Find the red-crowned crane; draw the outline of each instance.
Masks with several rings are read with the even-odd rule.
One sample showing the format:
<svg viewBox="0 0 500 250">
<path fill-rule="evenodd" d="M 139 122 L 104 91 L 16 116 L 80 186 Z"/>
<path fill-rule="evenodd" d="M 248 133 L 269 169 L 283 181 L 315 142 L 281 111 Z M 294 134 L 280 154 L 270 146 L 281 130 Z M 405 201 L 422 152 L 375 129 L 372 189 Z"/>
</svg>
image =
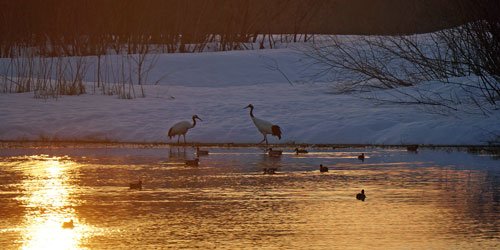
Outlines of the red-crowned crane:
<svg viewBox="0 0 500 250">
<path fill-rule="evenodd" d="M 282 150 L 274 150 L 271 148 L 269 148 L 268 151 L 268 155 L 272 157 L 278 157 L 282 155 Z"/>
<path fill-rule="evenodd" d="M 178 136 L 178 140 L 177 143 L 179 143 L 180 137 L 182 134 L 184 138 L 184 143 L 186 143 L 186 139 L 185 136 L 189 129 L 194 128 L 196 124 L 196 119 L 197 119 L 201 121 L 203 120 L 196 115 L 192 116 L 193 123 L 191 124 L 190 122 L 186 121 L 182 121 L 175 124 L 169 129 L 168 134 L 169 140 L 173 137 Z"/>
<path fill-rule="evenodd" d="M 198 166 L 199 164 L 199 158 L 195 158 L 194 160 L 187 160 L 185 161 L 185 165 L 190 166 Z"/>
<path fill-rule="evenodd" d="M 63 222 L 62 227 L 62 228 L 69 229 L 73 229 L 74 227 L 74 223 L 72 219 L 69 221 L 67 221 Z"/>
<path fill-rule="evenodd" d="M 264 172 L 262 173 L 267 174 L 275 174 L 277 169 L 278 168 L 264 168 L 263 170 Z"/>
<path fill-rule="evenodd" d="M 278 137 L 278 139 L 281 139 L 281 135 L 282 133 L 280 127 L 269 122 L 255 117 L 253 114 L 254 105 L 250 104 L 245 108 L 250 108 L 250 115 L 253 122 L 259 131 L 259 132 L 263 134 L 264 138 L 263 140 L 258 143 L 266 142 L 266 146 L 268 143 L 267 138 L 267 134 L 270 134 L 274 136 Z"/>
<path fill-rule="evenodd" d="M 418 145 L 408 145 L 407 147 L 407 151 L 412 152 L 417 152 L 418 150 Z"/>
<path fill-rule="evenodd" d="M 198 147 L 196 147 L 196 154 L 199 156 L 204 156 L 209 155 L 209 151 L 207 150 L 200 150 L 200 148 Z"/>
<path fill-rule="evenodd" d="M 307 150 L 303 149 L 295 148 L 294 152 L 296 152 L 296 155 L 301 154 L 306 154 L 309 152 Z"/>
</svg>

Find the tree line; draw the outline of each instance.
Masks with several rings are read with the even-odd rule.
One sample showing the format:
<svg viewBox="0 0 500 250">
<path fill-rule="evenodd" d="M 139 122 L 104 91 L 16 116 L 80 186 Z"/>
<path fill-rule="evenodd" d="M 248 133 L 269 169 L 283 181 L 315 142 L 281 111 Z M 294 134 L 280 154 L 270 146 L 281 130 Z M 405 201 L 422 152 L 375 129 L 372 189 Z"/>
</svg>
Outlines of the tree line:
<svg viewBox="0 0 500 250">
<path fill-rule="evenodd" d="M 203 51 L 208 44 L 216 44 L 216 50 L 245 49 L 245 43 L 258 43 L 260 48 L 272 46 L 276 35 L 287 35 L 286 41 L 294 42 L 308 39 L 314 34 L 403 34 L 427 32 L 453 26 L 464 22 L 463 17 L 457 16 L 454 1 L 450 0 L 261 0 L 77 0 L 73 1 L 57 0 L 0 0 L 0 57 L 20 56 L 27 47 L 38 54 L 49 56 L 72 55 L 96 55 L 105 54 L 111 51 L 131 53 L 140 53 L 147 49 L 147 45 L 159 45 L 163 52 L 192 52 Z"/>
</svg>

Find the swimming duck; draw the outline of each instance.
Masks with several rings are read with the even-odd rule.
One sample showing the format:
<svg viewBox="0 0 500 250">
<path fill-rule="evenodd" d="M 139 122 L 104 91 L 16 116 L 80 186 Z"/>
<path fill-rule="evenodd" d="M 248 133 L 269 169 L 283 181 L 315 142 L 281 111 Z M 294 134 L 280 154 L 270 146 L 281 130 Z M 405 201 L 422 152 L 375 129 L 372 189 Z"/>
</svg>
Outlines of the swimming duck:
<svg viewBox="0 0 500 250">
<path fill-rule="evenodd" d="M 140 179 L 139 181 L 130 183 L 129 185 L 130 189 L 136 189 L 141 190 L 142 188 L 142 182 Z"/>
<path fill-rule="evenodd" d="M 199 160 L 200 159 L 196 158 L 193 160 L 187 160 L 185 161 L 185 165 L 190 166 L 198 166 L 199 164 Z"/>
<path fill-rule="evenodd" d="M 364 189 L 360 191 L 362 192 L 360 194 L 359 192 L 356 196 L 356 199 L 359 200 L 364 201 L 366 197 L 366 195 L 364 193 Z"/>
<path fill-rule="evenodd" d="M 326 167 L 321 164 L 320 165 L 320 172 L 328 172 L 328 170 L 329 172 L 328 167 Z"/>
</svg>

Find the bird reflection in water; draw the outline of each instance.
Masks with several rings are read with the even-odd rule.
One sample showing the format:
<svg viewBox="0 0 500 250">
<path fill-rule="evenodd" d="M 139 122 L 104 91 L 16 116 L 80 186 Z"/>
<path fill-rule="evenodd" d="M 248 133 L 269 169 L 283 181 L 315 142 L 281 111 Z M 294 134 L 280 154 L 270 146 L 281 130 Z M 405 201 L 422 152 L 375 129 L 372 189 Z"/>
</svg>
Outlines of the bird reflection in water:
<svg viewBox="0 0 500 250">
<path fill-rule="evenodd" d="M 169 146 L 169 152 L 168 157 L 169 161 L 185 161 L 187 158 L 186 147 L 175 147 L 171 146 L 170 148 Z"/>
<path fill-rule="evenodd" d="M 263 174 L 276 174 L 276 173 L 281 167 L 281 157 L 270 157 L 266 154 L 263 154 L 260 162 L 258 162 L 258 164 Z"/>
<path fill-rule="evenodd" d="M 138 181 L 130 183 L 129 186 L 130 189 L 142 190 L 142 180 L 138 180 Z"/>
</svg>

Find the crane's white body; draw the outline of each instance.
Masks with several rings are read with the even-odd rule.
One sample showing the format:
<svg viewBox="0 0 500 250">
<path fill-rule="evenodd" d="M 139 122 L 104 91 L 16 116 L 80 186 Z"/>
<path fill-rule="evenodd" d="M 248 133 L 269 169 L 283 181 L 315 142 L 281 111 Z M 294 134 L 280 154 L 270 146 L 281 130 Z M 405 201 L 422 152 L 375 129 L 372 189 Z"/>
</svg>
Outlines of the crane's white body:
<svg viewBox="0 0 500 250">
<path fill-rule="evenodd" d="M 268 134 L 272 134 L 272 128 L 273 124 L 272 123 L 255 117 L 251 117 L 252 120 L 255 125 L 259 131 L 261 133 L 265 136 Z"/>
<path fill-rule="evenodd" d="M 202 120 L 196 115 L 194 115 L 192 119 L 193 120 L 193 124 L 188 121 L 182 121 L 175 124 L 169 129 L 168 134 L 169 138 L 171 138 L 177 136 L 178 136 L 178 141 L 177 141 L 179 144 L 180 136 L 182 135 L 184 139 L 184 143 L 186 143 L 186 141 L 185 136 L 189 129 L 193 128 L 196 126 L 196 122 L 195 118 L 196 119 Z"/>
<path fill-rule="evenodd" d="M 194 127 L 193 124 L 187 121 L 182 121 L 173 125 L 171 128 L 172 135 L 182 135 L 187 133 L 189 129 Z"/>
<path fill-rule="evenodd" d="M 264 138 L 261 142 L 261 143 L 265 141 L 267 145 L 268 143 L 267 138 L 267 134 L 272 134 L 270 135 L 277 136 L 280 140 L 281 138 L 281 131 L 280 127 L 268 121 L 261 119 L 258 118 L 253 115 L 253 110 L 254 108 L 252 104 L 250 104 L 245 108 L 250 108 L 250 114 L 252 121 Z"/>
</svg>

